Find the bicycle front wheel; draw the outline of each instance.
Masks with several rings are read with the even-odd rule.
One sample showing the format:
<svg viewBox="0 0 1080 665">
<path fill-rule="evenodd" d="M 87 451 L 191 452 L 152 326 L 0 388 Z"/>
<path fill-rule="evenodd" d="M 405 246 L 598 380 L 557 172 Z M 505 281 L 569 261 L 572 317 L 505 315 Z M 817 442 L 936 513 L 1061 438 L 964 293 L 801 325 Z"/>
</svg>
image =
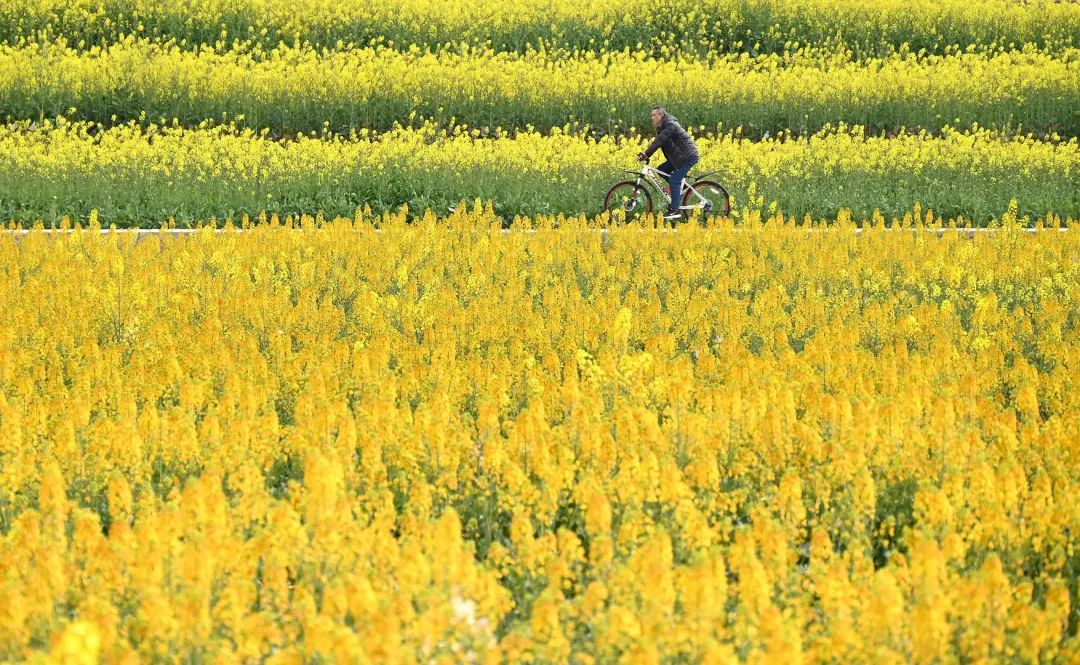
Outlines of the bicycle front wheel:
<svg viewBox="0 0 1080 665">
<path fill-rule="evenodd" d="M 709 216 L 722 217 L 728 217 L 730 213 L 730 197 L 726 189 L 718 183 L 711 181 L 703 180 L 693 184 L 693 190 L 687 190 L 682 203 L 684 216 L 688 219 L 695 208 L 701 210 L 703 219 Z"/>
<path fill-rule="evenodd" d="M 652 202 L 650 194 L 643 186 L 631 181 L 625 181 L 616 184 L 606 193 L 604 204 L 605 211 L 611 213 L 621 209 L 626 215 L 652 213 Z"/>
</svg>

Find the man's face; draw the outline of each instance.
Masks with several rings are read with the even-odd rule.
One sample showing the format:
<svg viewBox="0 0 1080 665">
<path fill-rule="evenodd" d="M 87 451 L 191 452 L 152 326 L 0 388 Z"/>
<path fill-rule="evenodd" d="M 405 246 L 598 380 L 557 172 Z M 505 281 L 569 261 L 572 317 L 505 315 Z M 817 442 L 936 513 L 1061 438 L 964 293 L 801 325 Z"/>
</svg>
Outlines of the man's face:
<svg viewBox="0 0 1080 665">
<path fill-rule="evenodd" d="M 654 127 L 659 127 L 662 122 L 664 117 L 664 113 L 658 110 L 653 110 L 651 113 L 651 117 Z"/>
</svg>

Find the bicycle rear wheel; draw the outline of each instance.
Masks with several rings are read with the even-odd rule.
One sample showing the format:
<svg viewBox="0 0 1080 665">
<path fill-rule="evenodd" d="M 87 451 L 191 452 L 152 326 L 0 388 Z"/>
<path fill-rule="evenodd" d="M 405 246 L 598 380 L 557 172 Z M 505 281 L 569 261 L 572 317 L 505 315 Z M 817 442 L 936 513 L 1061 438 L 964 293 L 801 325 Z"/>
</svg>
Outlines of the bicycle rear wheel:
<svg viewBox="0 0 1080 665">
<path fill-rule="evenodd" d="M 626 215 L 649 213 L 652 212 L 652 202 L 650 194 L 643 186 L 631 181 L 623 181 L 612 186 L 605 196 L 604 209 L 611 214 L 616 210 L 623 210 Z"/>
<path fill-rule="evenodd" d="M 703 218 L 708 216 L 725 217 L 730 216 L 730 195 L 722 185 L 713 181 L 703 180 L 693 184 L 693 191 L 687 190 L 683 198 L 683 214 L 688 220 L 693 210 L 684 206 L 695 206 L 701 210 Z"/>
</svg>

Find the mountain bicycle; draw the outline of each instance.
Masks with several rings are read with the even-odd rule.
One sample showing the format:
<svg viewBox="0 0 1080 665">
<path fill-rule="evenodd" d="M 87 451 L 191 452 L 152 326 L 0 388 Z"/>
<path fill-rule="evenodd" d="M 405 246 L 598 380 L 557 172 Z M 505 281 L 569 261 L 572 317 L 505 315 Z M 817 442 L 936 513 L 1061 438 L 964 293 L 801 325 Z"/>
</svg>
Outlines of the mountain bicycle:
<svg viewBox="0 0 1080 665">
<path fill-rule="evenodd" d="M 617 183 L 610 188 L 605 197 L 604 209 L 610 213 L 620 209 L 628 215 L 650 213 L 654 210 L 650 187 L 670 208 L 671 198 L 666 186 L 668 174 L 650 165 L 646 159 L 640 171 L 624 171 L 636 176 L 636 180 L 628 180 Z M 706 178 L 719 172 L 713 171 L 690 178 L 684 179 L 681 195 L 682 203 L 679 207 L 685 219 L 689 219 L 694 210 L 701 210 L 702 217 L 710 215 L 726 217 L 730 215 L 730 195 L 722 185 Z"/>
</svg>

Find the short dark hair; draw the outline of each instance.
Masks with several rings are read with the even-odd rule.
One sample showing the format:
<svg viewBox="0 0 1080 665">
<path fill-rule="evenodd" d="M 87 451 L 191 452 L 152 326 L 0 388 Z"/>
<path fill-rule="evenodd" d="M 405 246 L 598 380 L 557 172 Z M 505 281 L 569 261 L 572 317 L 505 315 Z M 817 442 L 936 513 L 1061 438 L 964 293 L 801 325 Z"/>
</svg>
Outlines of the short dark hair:
<svg viewBox="0 0 1080 665">
<path fill-rule="evenodd" d="M 655 105 L 652 107 L 652 111 L 659 111 L 663 114 L 666 114 L 666 110 L 664 106 L 660 105 Z"/>
</svg>

